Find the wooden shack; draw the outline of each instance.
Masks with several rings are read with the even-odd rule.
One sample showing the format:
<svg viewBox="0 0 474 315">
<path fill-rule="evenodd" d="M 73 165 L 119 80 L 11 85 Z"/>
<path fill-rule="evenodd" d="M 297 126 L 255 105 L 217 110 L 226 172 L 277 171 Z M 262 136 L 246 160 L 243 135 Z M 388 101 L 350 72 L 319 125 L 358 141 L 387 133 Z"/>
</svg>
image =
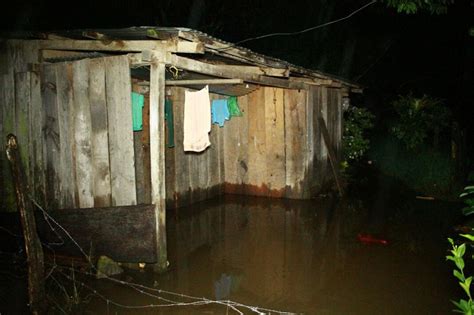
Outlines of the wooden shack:
<svg viewBox="0 0 474 315">
<path fill-rule="evenodd" d="M 136 27 L 116 30 L 80 30 L 43 33 L 11 33 L 2 40 L 0 50 L 0 130 L 3 148 L 6 135 L 10 133 L 17 135 L 32 197 L 47 209 L 97 208 L 150 204 L 155 206 L 157 262 L 163 264 L 166 260 L 165 207 L 178 207 L 226 193 L 302 199 L 310 198 L 334 180 L 329 157 L 336 163 L 341 151 L 342 117 L 342 102 L 352 92 L 361 92 L 359 87 L 340 78 L 296 66 L 284 61 L 268 57 L 217 39 L 198 31 L 182 28 Z M 211 146 L 202 153 L 188 153 L 183 150 L 183 128 L 184 94 L 186 89 L 199 89 L 209 85 L 211 100 L 236 96 L 243 116 L 230 118 L 223 127 L 213 124 L 210 134 Z M 143 96 L 142 129 L 134 131 L 131 104 L 132 92 Z M 13 201 L 6 160 L 2 158 L 2 181 L 0 194 L 6 208 Z M 173 124 L 165 121 L 165 101 L 172 102 Z M 171 132 L 174 139 L 174 147 L 167 143 Z"/>
</svg>

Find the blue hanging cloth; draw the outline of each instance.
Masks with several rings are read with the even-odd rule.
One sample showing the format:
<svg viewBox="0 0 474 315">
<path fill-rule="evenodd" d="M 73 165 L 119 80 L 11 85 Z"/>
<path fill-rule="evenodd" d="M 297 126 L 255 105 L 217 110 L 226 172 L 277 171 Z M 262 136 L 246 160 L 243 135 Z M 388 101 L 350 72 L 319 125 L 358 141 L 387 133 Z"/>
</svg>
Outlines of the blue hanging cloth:
<svg viewBox="0 0 474 315">
<path fill-rule="evenodd" d="M 226 99 L 221 99 L 219 100 L 214 100 L 212 101 L 211 110 L 212 122 L 213 124 L 217 124 L 221 127 L 225 126 L 224 125 L 225 120 L 229 120 L 230 119 L 230 115 Z"/>
</svg>

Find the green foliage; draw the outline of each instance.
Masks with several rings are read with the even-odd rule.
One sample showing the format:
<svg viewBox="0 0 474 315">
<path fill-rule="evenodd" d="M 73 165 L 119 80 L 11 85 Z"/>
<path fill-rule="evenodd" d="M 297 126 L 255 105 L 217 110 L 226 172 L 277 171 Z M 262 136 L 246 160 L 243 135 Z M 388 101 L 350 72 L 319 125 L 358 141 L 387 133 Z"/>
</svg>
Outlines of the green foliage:
<svg viewBox="0 0 474 315">
<path fill-rule="evenodd" d="M 342 139 L 344 161 L 352 161 L 360 159 L 369 148 L 369 141 L 364 133 L 373 127 L 374 115 L 367 110 L 367 109 L 351 106 L 344 112 L 344 131 Z"/>
<path fill-rule="evenodd" d="M 414 14 L 420 11 L 427 11 L 432 14 L 446 14 L 448 5 L 453 3 L 455 0 L 382 0 L 388 7 L 395 8 L 398 13 Z"/>
<path fill-rule="evenodd" d="M 455 312 L 461 313 L 467 315 L 474 315 L 474 302 L 470 290 L 473 277 L 471 276 L 467 277 L 464 273 L 465 262 L 463 257 L 466 251 L 466 244 L 465 242 L 457 246 L 452 239 L 448 237 L 448 240 L 451 245 L 450 255 L 446 255 L 446 259 L 454 262 L 455 268 L 452 273 L 458 280 L 461 287 L 464 291 L 468 299 L 461 299 L 458 301 L 452 301 L 456 307 Z M 464 215 L 468 215 L 474 213 L 474 186 L 468 186 L 464 188 L 464 192 L 460 196 L 460 198 L 465 198 L 464 201 L 467 205 L 463 210 Z M 474 243 L 474 235 L 470 234 L 460 234 L 460 236 Z"/>
<path fill-rule="evenodd" d="M 462 209 L 464 215 L 469 215 L 473 213 L 474 213 L 474 186 L 468 186 L 464 188 L 464 192 L 459 196 L 462 198 L 464 198 L 464 201 L 467 206 Z"/>
<path fill-rule="evenodd" d="M 458 196 L 459 189 L 462 188 L 455 184 L 455 162 L 450 158 L 449 154 L 443 153 L 426 146 L 421 146 L 415 154 L 393 136 L 386 136 L 381 134 L 372 139 L 372 143 L 371 148 L 368 154 L 370 159 L 374 160 L 379 169 L 384 173 L 399 180 L 412 189 L 420 193 L 442 197 L 454 198 Z"/>
<path fill-rule="evenodd" d="M 404 143 L 407 148 L 412 150 L 427 142 L 427 137 L 431 135 L 436 138 L 439 134 L 450 125 L 450 120 L 451 114 L 449 109 L 438 99 L 425 95 L 420 98 L 416 98 L 411 93 L 405 96 L 401 96 L 396 100 L 391 103 L 398 116 L 398 119 L 392 128 L 391 131 L 396 137 Z"/>
<path fill-rule="evenodd" d="M 463 257 L 466 251 L 466 242 L 459 245 L 454 244 L 453 239 L 449 238 L 447 239 L 451 245 L 450 255 L 445 256 L 447 260 L 453 261 L 456 267 L 453 271 L 453 275 L 459 280 L 459 284 L 464 291 L 468 299 L 461 299 L 458 301 L 452 301 L 457 308 L 453 311 L 460 313 L 468 315 L 474 314 L 474 302 L 471 295 L 470 288 L 472 282 L 473 276 L 466 277 L 464 273 L 465 262 Z"/>
</svg>

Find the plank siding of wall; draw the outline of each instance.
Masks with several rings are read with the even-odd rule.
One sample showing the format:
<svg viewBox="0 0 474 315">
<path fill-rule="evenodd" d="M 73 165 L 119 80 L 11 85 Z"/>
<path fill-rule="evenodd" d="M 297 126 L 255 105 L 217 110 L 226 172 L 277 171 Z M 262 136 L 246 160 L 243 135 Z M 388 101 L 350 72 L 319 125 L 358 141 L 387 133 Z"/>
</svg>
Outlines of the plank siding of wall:
<svg viewBox="0 0 474 315">
<path fill-rule="evenodd" d="M 51 208 L 96 207 L 130 205 L 151 202 L 145 197 L 152 194 L 142 192 L 146 181 L 151 189 L 150 171 L 152 167 L 146 133 L 137 134 L 135 142 L 146 145 L 136 158 L 132 126 L 131 95 L 132 89 L 129 62 L 126 56 L 87 59 L 67 63 L 43 64 L 40 73 L 13 71 L 21 68 L 21 54 L 17 53 L 10 57 L 13 65 L 1 77 L 2 84 L 13 88 L 3 90 L 0 96 L 2 101 L 0 131 L 4 134 L 10 132 L 17 134 L 20 143 L 26 142 L 25 150 L 22 154 L 27 161 L 27 172 L 34 195 Z M 326 122 L 334 149 L 339 154 L 342 128 L 341 90 L 309 85 L 306 90 L 293 90 L 269 87 L 262 87 L 237 99 L 244 116 L 232 117 L 222 128 L 213 124 L 210 135 L 211 147 L 201 153 L 184 153 L 183 145 L 184 88 L 176 87 L 169 88 L 169 96 L 173 102 L 175 147 L 165 149 L 166 203 L 172 207 L 183 206 L 226 193 L 295 198 L 309 198 L 318 192 L 331 174 L 318 120 L 320 114 Z M 139 179 L 134 163 L 142 163 Z M 146 130 L 149 121 L 144 109 L 144 125 Z M 211 94 L 210 99 L 220 99 L 226 96 Z M 6 196 L 7 185 L 2 185 L 2 195 Z M 137 201 L 137 188 L 141 193 Z M 8 180 L 3 175 L 3 184 Z"/>
<path fill-rule="evenodd" d="M 58 119 L 58 115 L 56 77 L 56 65 L 44 65 L 42 71 L 42 93 L 43 107 L 45 114 L 44 124 L 41 129 L 44 134 L 44 141 L 46 153 L 46 181 L 46 187 L 45 206 L 49 209 L 57 209 L 59 206 L 59 192 L 60 192 L 58 167 L 60 164 L 60 135 Z"/>
<path fill-rule="evenodd" d="M 275 197 L 285 197 L 286 175 L 286 161 L 285 138 L 284 98 L 283 89 L 275 88 L 265 88 L 265 128 L 266 150 L 266 165 L 267 163 L 266 176 L 267 184 L 270 196 Z"/>
<path fill-rule="evenodd" d="M 285 90 L 284 100 L 285 104 L 285 126 L 286 178 L 286 185 L 287 189 L 286 196 L 290 198 L 301 198 L 308 197 L 305 193 L 306 181 L 305 177 L 308 164 L 308 159 L 307 155 L 308 149 L 306 145 L 308 136 L 306 130 L 307 126 L 305 106 L 306 102 L 306 91 L 289 90 Z"/>
<path fill-rule="evenodd" d="M 29 116 L 30 100 L 30 72 L 20 72 L 15 74 L 15 107 L 16 135 L 19 146 L 19 153 L 23 166 L 25 175 L 27 176 L 27 184 L 31 184 L 30 169 L 29 156 L 29 126 L 30 120 Z"/>
<path fill-rule="evenodd" d="M 109 151 L 108 127 L 107 106 L 107 101 L 105 84 L 105 62 L 102 57 L 97 59 L 92 59 L 89 63 L 89 96 L 91 116 L 92 140 L 91 138 L 92 150 L 93 189 L 94 207 L 106 207 L 111 205 L 111 189 L 110 174 Z"/>
<path fill-rule="evenodd" d="M 78 194 L 78 206 L 81 208 L 89 208 L 94 206 L 93 189 L 92 160 L 92 149 L 91 145 L 92 131 L 90 106 L 89 97 L 89 59 L 73 62 L 73 79 L 74 109 L 74 135 L 75 157 L 76 165 L 75 165 Z"/>
<path fill-rule="evenodd" d="M 174 136 L 175 148 L 166 148 L 166 198 L 168 207 L 176 208 L 187 205 L 217 196 L 223 192 L 224 160 L 224 132 L 227 125 L 221 128 L 217 125 L 211 125 L 210 139 L 211 145 L 204 151 L 199 153 L 189 152 L 184 152 L 183 145 L 183 131 L 185 92 L 184 88 L 173 87 L 169 89 L 169 97 L 173 103 L 174 125 Z M 210 100 L 223 98 L 223 96 L 210 94 Z"/>
<path fill-rule="evenodd" d="M 2 144 L 2 148 L 5 148 L 5 140 L 7 135 L 11 133 L 16 134 L 15 97 L 15 82 L 13 72 L 11 69 L 7 69 L 7 74 L 2 75 L 2 83 L 6 88 L 3 89 L 2 98 L 2 103 L 3 129 L 2 138 L 0 142 Z M 10 166 L 5 156 L 3 165 L 4 169 L 2 172 L 2 192 L 5 201 L 3 206 L 9 211 L 13 211 L 16 207 L 15 197 L 10 170 Z"/>
<path fill-rule="evenodd" d="M 4 79 L 3 71 L 5 71 L 6 66 L 5 59 L 7 59 L 5 51 L 0 50 L 0 70 L 4 70 L 0 72 L 0 85 L 3 87 L 0 91 L 0 145 L 3 149 L 5 146 L 5 134 L 4 127 L 5 121 L 4 117 L 5 97 L 5 91 L 8 87 L 5 86 Z M 4 154 L 0 154 L 0 196 L 1 200 L 5 201 L 7 197 L 5 185 L 6 185 L 6 175 L 8 167 L 7 160 Z M 4 201 L 0 206 L 0 211 L 6 211 L 7 206 Z"/>
<path fill-rule="evenodd" d="M 286 90 L 277 88 L 263 87 L 258 90 L 238 98 L 239 104 L 244 113 L 243 117 L 233 118 L 225 127 L 225 192 L 233 194 L 245 194 L 276 197 L 299 198 L 309 198 L 316 188 L 310 189 L 308 180 L 310 173 L 315 173 L 313 162 L 320 143 L 314 138 L 318 130 L 313 124 L 313 99 L 317 107 L 319 103 L 319 89 L 314 87 L 311 91 Z M 309 110 L 311 116 L 306 116 Z"/>
<path fill-rule="evenodd" d="M 249 185 L 254 186 L 248 188 L 254 191 L 250 194 L 259 195 L 266 195 L 268 185 L 263 188 L 262 184 L 266 184 L 267 166 L 266 157 L 265 106 L 265 95 L 264 88 L 260 88 L 249 95 L 248 108 L 248 150 L 249 159 L 248 160 L 248 175 Z"/>
<path fill-rule="evenodd" d="M 44 205 L 45 203 L 45 160 L 46 152 L 43 135 L 42 128 L 44 124 L 45 116 L 43 110 L 41 95 L 41 79 L 38 72 L 31 72 L 30 95 L 30 146 L 31 150 L 30 167 L 30 174 L 33 184 L 31 189 L 31 193 L 37 202 Z"/>
<path fill-rule="evenodd" d="M 63 63 L 55 65 L 57 81 L 56 84 L 57 92 L 58 122 L 60 138 L 60 163 L 58 169 L 60 183 L 59 187 L 60 191 L 59 208 L 72 208 L 76 207 L 79 196 L 76 181 L 76 165 L 75 154 L 76 150 L 75 139 L 75 123 L 74 119 L 75 111 L 75 105 L 73 97 L 75 91 L 73 91 L 73 67 L 71 63 Z M 81 108 L 77 110 L 81 113 Z M 88 136 L 87 133 L 83 136 Z"/>
<path fill-rule="evenodd" d="M 33 72 L 26 74 L 22 73 L 15 75 L 23 88 L 13 95 L 13 100 L 18 99 L 18 107 L 26 106 L 31 113 L 29 118 L 14 111 L 12 117 L 8 117 L 9 125 L 15 128 L 18 114 L 22 121 L 26 119 L 28 128 L 20 138 L 29 137 L 28 155 L 30 160 L 29 175 L 36 200 L 50 209 L 82 207 L 99 207 L 115 205 L 136 205 L 135 177 L 130 95 L 131 90 L 128 60 L 123 57 L 113 57 L 43 65 L 40 78 Z M 112 177 L 114 173 L 115 192 L 112 196 Z M 114 80 L 106 80 L 107 75 Z M 7 97 L 2 92 L 2 98 Z"/>
<path fill-rule="evenodd" d="M 112 206 L 129 205 L 136 205 L 136 187 L 134 161 L 134 151 L 133 138 L 131 100 L 131 81 L 129 64 L 127 56 L 105 58 L 106 73 L 107 115 L 108 119 L 109 135 L 109 149 L 110 163 L 112 202 Z"/>
</svg>

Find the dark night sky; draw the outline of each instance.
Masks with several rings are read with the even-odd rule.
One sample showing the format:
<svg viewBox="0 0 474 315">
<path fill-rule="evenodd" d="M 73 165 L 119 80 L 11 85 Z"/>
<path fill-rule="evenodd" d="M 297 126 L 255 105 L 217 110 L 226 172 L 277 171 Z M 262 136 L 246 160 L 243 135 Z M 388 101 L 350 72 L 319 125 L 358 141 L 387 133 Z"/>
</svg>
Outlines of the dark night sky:
<svg viewBox="0 0 474 315">
<path fill-rule="evenodd" d="M 472 73 L 474 54 L 474 37 L 469 37 L 469 27 L 474 26 L 473 0 L 458 0 L 449 9 L 447 14 L 438 16 L 423 12 L 408 16 L 387 8 L 381 2 L 371 5 L 347 20 L 303 34 L 288 36 L 278 36 L 247 42 L 241 45 L 262 53 L 280 58 L 305 67 L 316 69 L 348 78 L 367 87 L 366 92 L 369 105 L 380 108 L 387 107 L 389 100 L 399 94 L 411 91 L 418 95 L 427 94 L 445 99 L 463 124 L 470 125 L 469 117 L 473 117 L 473 94 Z M 17 29 L 44 30 L 86 28 L 115 28 L 146 25 L 190 27 L 231 42 L 274 32 L 293 32 L 343 17 L 369 2 L 358 0 L 351 1 L 307 0 L 280 2 L 261 0 L 219 1 L 215 0 L 161 1 L 140 0 L 132 1 L 121 0 L 108 2 L 86 1 L 74 3 L 42 1 L 32 3 L 18 1 L 13 3 L 13 9 L 3 11 L 0 27 L 5 30 Z"/>
</svg>

